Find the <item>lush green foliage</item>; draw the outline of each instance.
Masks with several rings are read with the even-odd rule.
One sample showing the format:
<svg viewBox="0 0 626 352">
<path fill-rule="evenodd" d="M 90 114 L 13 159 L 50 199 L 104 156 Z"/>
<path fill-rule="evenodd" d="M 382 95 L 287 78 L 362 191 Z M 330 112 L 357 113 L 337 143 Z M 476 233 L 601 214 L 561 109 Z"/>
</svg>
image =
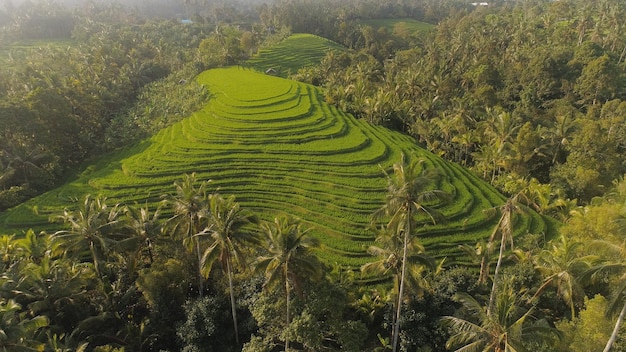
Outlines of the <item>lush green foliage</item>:
<svg viewBox="0 0 626 352">
<path fill-rule="evenodd" d="M 141 19 L 135 11 L 90 3 L 73 14 L 49 2 L 13 8 L 10 1 L 0 3 L 0 50 L 4 68 L 0 72 L 0 207 L 7 207 L 52 186 L 70 165 L 130 143 L 171 125 L 151 138 L 94 162 L 69 184 L 3 216 L 1 226 L 54 230 L 55 235 L 30 231 L 0 236 L 0 308 L 4 349 L 71 351 L 239 350 L 276 351 L 281 349 L 378 351 L 390 347 L 390 325 L 396 325 L 400 350 L 437 351 L 468 344 L 541 351 L 623 349 L 626 308 L 625 252 L 626 182 L 613 180 L 624 172 L 624 40 L 623 6 L 615 0 L 494 2 L 479 8 L 460 0 L 344 0 L 279 0 L 254 8 L 225 1 L 187 1 L 162 7 L 192 15 L 193 23 Z M 397 236 L 379 237 L 367 227 L 372 211 L 385 204 L 385 174 L 402 154 L 423 160 L 424 171 L 440 170 L 442 178 L 427 183 L 427 190 L 441 190 L 452 195 L 450 203 L 433 199 L 422 204 L 448 219 L 432 226 L 425 215 L 408 227 L 423 229 L 404 247 Z M 349 51 L 330 50 L 320 66 L 308 66 L 291 76 L 323 88 L 282 80 L 241 69 L 214 70 L 197 82 L 191 78 L 206 68 L 233 64 L 264 47 L 257 59 L 277 51 L 295 69 L 320 59 L 320 51 L 297 58 L 298 42 L 320 43 L 320 37 L 295 35 L 272 50 L 266 45 L 287 38 L 290 28 L 299 33 L 316 33 L 348 47 Z M 253 259 L 282 258 L 277 241 L 236 241 L 258 230 L 273 232 L 299 230 L 324 246 L 312 252 L 294 251 L 298 264 L 258 266 L 266 278 L 251 272 Z M 389 274 L 397 270 L 403 248 L 421 249 L 404 257 L 406 262 L 432 255 L 447 259 L 437 268 L 415 266 L 400 303 L 390 289 Z M 265 221 L 287 213 L 300 217 L 285 229 L 236 220 L 257 213 Z M 514 198 L 564 221 L 558 237 L 549 242 L 554 222 L 521 207 Z M 403 23 L 409 18 L 436 23 L 429 33 L 413 34 Z M 401 130 L 455 165 L 416 148 L 412 139 L 376 126 L 380 124 Z M 66 43 L 72 31 L 72 45 L 19 46 L 42 40 Z M 377 270 L 359 278 L 353 269 L 364 263 Z M 480 177 L 515 197 L 507 201 Z M 555 337 L 554 325 L 563 333 L 561 342 L 540 337 Z M 439 318 L 445 315 L 451 324 L 448 331 Z M 48 215 L 66 223 L 48 224 Z M 359 122 L 339 110 L 355 113 Z M 477 177 L 459 165 L 472 167 Z"/>
<path fill-rule="evenodd" d="M 340 45 L 324 38 L 309 34 L 293 34 L 277 45 L 261 49 L 255 56 L 246 62 L 246 64 L 264 72 L 272 73 L 282 77 L 286 77 L 305 67 L 319 64 L 328 51 L 333 51 L 338 52 L 344 49 Z"/>
<path fill-rule="evenodd" d="M 409 138 L 357 120 L 322 102 L 320 91 L 313 87 L 239 68 L 206 70 L 198 79 L 214 95 L 209 104 L 189 118 L 163 130 L 153 137 L 107 161 L 88 169 L 79 179 L 9 212 L 4 217 L 4 228 L 22 228 L 41 225 L 47 216 L 68 206 L 67 199 L 87 193 L 103 193 L 114 201 L 123 203 L 144 202 L 156 206 L 161 194 L 170 192 L 171 184 L 185 173 L 195 172 L 199 179 L 212 180 L 211 187 L 235 196 L 241 204 L 267 219 L 278 211 L 297 216 L 314 228 L 314 236 L 319 238 L 324 246 L 321 256 L 325 262 L 356 268 L 368 261 L 367 247 L 373 243 L 374 235 L 367 230 L 371 214 L 382 205 L 386 184 L 384 172 L 404 153 L 409 158 L 424 158 L 423 168 L 440 168 L 444 177 L 435 186 L 451 194 L 451 202 L 437 202 L 428 205 L 437 208 L 448 220 L 444 222 L 419 228 L 425 245 L 436 257 L 447 257 L 452 262 L 465 260 L 456 246 L 488 237 L 494 218 L 482 211 L 502 203 L 504 199 L 495 190 L 460 167 L 450 164 L 415 146 Z M 516 234 L 548 232 L 548 227 L 540 216 L 530 215 L 519 219 Z M 32 207 L 36 203 L 39 215 L 32 214 Z M 426 225 L 429 219 L 422 217 L 420 221 Z"/>
<path fill-rule="evenodd" d="M 188 24 L 158 19 L 146 20 L 116 5 L 102 6 L 94 4 L 85 5 L 81 12 L 74 14 L 52 3 L 27 3 L 10 11 L 10 20 L 6 26 L 0 20 L 0 61 L 3 67 L 0 77 L 0 211 L 13 206 L 60 183 L 85 160 L 128 145 L 188 116 L 206 101 L 208 93 L 192 80 L 203 69 L 240 61 L 263 42 L 264 35 L 226 25 L 214 32 L 215 26 L 203 20 Z M 228 50 L 221 50 L 221 46 L 213 43 L 229 43 Z"/>
<path fill-rule="evenodd" d="M 411 18 L 400 19 L 373 19 L 361 21 L 360 24 L 365 26 L 369 26 L 376 29 L 385 28 L 389 32 L 393 33 L 398 36 L 413 36 L 422 35 L 426 32 L 433 29 L 433 25 L 428 23 L 417 21 Z"/>
<path fill-rule="evenodd" d="M 400 39 L 384 28 L 356 31 L 353 47 L 359 51 L 349 55 L 328 55 L 316 72 L 309 70 L 302 76 L 325 87 L 327 100 L 358 117 L 405 131 L 415 136 L 423 146 L 447 159 L 467 166 L 504 191 L 513 194 L 509 187 L 512 180 L 534 178 L 552 187 L 549 198 L 570 197 L 586 202 L 608 190 L 613 180 L 624 173 L 624 103 L 626 91 L 624 84 L 626 33 L 619 19 L 624 17 L 624 8 L 616 1 L 594 2 L 568 1 L 564 2 L 512 2 L 502 6 L 479 7 L 472 11 L 456 13 L 438 24 L 437 28 L 409 46 L 403 46 Z M 334 40 L 342 42 L 337 33 Z"/>
</svg>

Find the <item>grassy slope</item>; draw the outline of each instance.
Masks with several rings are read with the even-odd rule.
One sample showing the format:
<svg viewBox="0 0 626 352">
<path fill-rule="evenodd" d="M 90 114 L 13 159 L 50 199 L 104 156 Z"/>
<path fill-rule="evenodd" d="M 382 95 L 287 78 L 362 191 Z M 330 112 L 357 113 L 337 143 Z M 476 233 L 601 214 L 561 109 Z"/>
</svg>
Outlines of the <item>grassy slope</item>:
<svg viewBox="0 0 626 352">
<path fill-rule="evenodd" d="M 261 49 L 252 59 L 248 60 L 246 65 L 262 72 L 272 68 L 276 71 L 277 75 L 281 77 L 286 77 L 295 72 L 299 69 L 306 66 L 317 65 L 326 54 L 328 50 L 340 51 L 345 49 L 342 46 L 330 40 L 311 34 L 293 34 L 279 44 L 269 48 Z"/>
<path fill-rule="evenodd" d="M 424 33 L 434 28 L 434 25 L 427 23 L 418 21 L 413 19 L 408 18 L 406 19 L 377 19 L 360 21 L 360 24 L 370 26 L 375 29 L 382 27 L 386 28 L 388 32 L 392 33 L 398 24 L 405 26 L 408 31 L 414 34 Z"/>
<path fill-rule="evenodd" d="M 388 169 L 404 153 L 414 158 L 425 158 L 427 167 L 441 168 L 446 176 L 437 187 L 454 194 L 454 202 L 437 205 L 450 221 L 422 230 L 423 241 L 431 253 L 455 263 L 467 260 L 458 251 L 458 244 L 474 242 L 489 235 L 496 219 L 485 214 L 482 210 L 503 203 L 503 198 L 494 189 L 457 165 L 448 163 L 420 148 L 408 137 L 358 120 L 324 103 L 319 89 L 305 84 L 266 75 L 243 68 L 228 68 L 206 71 L 197 78 L 214 93 L 214 98 L 200 111 L 130 149 L 102 160 L 86 170 L 78 179 L 7 212 L 0 219 L 0 232 L 31 227 L 53 229 L 47 222 L 48 215 L 60 213 L 64 207 L 72 206 L 70 199 L 83 197 L 86 193 L 103 193 L 113 202 L 129 203 L 136 202 L 157 205 L 162 194 L 173 192 L 173 183 L 184 173 L 196 172 L 200 179 L 208 179 L 224 194 L 234 194 L 243 206 L 251 209 L 266 220 L 284 212 L 297 216 L 314 228 L 313 234 L 321 239 L 324 249 L 319 253 L 326 262 L 356 267 L 370 260 L 365 248 L 373 243 L 374 236 L 367 228 L 371 213 L 383 204 L 386 182 L 382 169 Z M 532 214 L 519 219 L 516 227 L 519 233 L 545 231 L 546 225 L 538 215 Z"/>
<path fill-rule="evenodd" d="M 0 45 L 0 65 L 12 65 L 15 63 L 19 63 L 32 51 L 38 50 L 42 48 L 50 47 L 55 48 L 62 48 L 69 47 L 75 44 L 74 41 L 67 39 L 63 39 L 59 40 L 35 40 L 14 42 L 14 43 L 4 45 Z"/>
</svg>

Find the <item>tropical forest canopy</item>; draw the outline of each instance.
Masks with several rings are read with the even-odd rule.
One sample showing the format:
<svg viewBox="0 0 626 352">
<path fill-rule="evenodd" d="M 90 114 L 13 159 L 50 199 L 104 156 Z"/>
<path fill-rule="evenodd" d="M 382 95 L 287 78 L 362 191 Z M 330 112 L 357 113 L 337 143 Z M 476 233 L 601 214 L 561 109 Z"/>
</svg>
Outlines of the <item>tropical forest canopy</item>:
<svg viewBox="0 0 626 352">
<path fill-rule="evenodd" d="M 3 274 L 0 279 L 1 346 L 5 349 L 129 351 L 176 350 L 194 351 L 363 350 L 448 351 L 473 346 L 486 351 L 580 351 L 625 349 L 623 321 L 626 310 L 626 184 L 623 180 L 626 136 L 626 9 L 620 1 L 495 1 L 484 6 L 463 1 L 320 0 L 139 2 L 135 3 L 19 1 L 0 2 L 0 245 Z"/>
</svg>

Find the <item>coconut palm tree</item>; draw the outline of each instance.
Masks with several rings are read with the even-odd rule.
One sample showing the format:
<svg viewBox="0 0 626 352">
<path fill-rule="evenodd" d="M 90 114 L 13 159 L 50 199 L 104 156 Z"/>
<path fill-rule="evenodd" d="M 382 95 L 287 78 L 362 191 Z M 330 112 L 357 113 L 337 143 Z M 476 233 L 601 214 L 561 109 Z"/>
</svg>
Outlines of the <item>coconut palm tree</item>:
<svg viewBox="0 0 626 352">
<path fill-rule="evenodd" d="M 393 289 L 396 296 L 398 295 L 402 270 L 403 257 L 403 238 L 402 233 L 398 233 L 383 226 L 375 240 L 378 246 L 370 246 L 367 251 L 372 255 L 381 259 L 376 261 L 364 264 L 361 268 L 362 273 L 373 273 L 384 276 L 392 275 L 394 284 Z M 417 292 L 424 289 L 427 285 L 422 274 L 425 268 L 431 269 L 435 266 L 432 258 L 424 254 L 425 250 L 417 238 L 413 237 L 408 245 L 408 249 L 410 253 L 407 259 L 407 283 L 414 288 L 413 292 Z"/>
<path fill-rule="evenodd" d="M 15 151 L 10 151 L 7 149 L 0 149 L 0 161 L 5 158 L 6 164 L 0 175 L 0 185 L 6 185 L 27 183 L 43 175 L 49 176 L 47 171 L 41 165 L 50 160 L 50 154 L 44 151 L 38 149 L 34 149 L 27 152 Z"/>
<path fill-rule="evenodd" d="M 608 275 L 618 278 L 614 283 L 612 298 L 606 312 L 608 316 L 617 316 L 615 326 L 603 352 L 609 352 L 616 340 L 621 326 L 626 316 L 626 243 L 617 244 L 607 241 L 594 241 L 591 248 L 594 252 L 599 251 L 605 255 L 605 260 L 601 263 L 590 268 L 587 272 L 583 274 L 583 279 L 589 278 L 594 281 L 598 279 L 602 280 Z"/>
<path fill-rule="evenodd" d="M 167 221 L 165 228 L 173 237 L 182 237 L 183 245 L 191 252 L 195 253 L 197 259 L 199 286 L 199 294 L 202 299 L 204 293 L 202 268 L 201 265 L 202 254 L 200 242 L 201 236 L 196 236 L 201 232 L 208 227 L 208 218 L 206 215 L 208 211 L 208 183 L 211 181 L 205 181 L 196 186 L 197 180 L 195 173 L 190 174 L 185 174 L 182 180 L 174 182 L 175 190 L 175 195 L 164 195 L 164 201 L 165 205 L 171 207 L 174 214 Z"/>
<path fill-rule="evenodd" d="M 70 227 L 68 230 L 57 231 L 53 236 L 53 240 L 59 242 L 66 252 L 78 257 L 82 256 L 85 250 L 89 250 L 94 269 L 100 279 L 104 278 L 101 265 L 109 254 L 112 246 L 117 242 L 118 228 L 123 207 L 116 205 L 110 208 L 106 203 L 106 198 L 100 196 L 94 197 L 88 194 L 78 210 L 72 211 L 65 209 L 63 215 L 57 217 Z"/>
<path fill-rule="evenodd" d="M 232 315 L 235 332 L 236 341 L 239 345 L 238 327 L 236 316 L 236 310 L 233 285 L 233 266 L 236 264 L 245 264 L 244 251 L 247 244 L 258 244 L 258 236 L 244 227 L 252 223 L 253 218 L 251 214 L 245 212 L 235 200 L 234 195 L 224 199 L 220 194 L 214 194 L 209 197 L 209 207 L 208 211 L 209 225 L 200 235 L 208 235 L 210 238 L 210 242 L 201 259 L 201 264 L 205 277 L 208 276 L 214 263 L 219 260 L 222 270 L 227 274 L 229 285 L 229 289 Z"/>
<path fill-rule="evenodd" d="M 478 282 L 481 285 L 486 283 L 488 279 L 489 273 L 489 267 L 495 257 L 493 251 L 493 243 L 480 240 L 473 246 L 466 244 L 460 245 L 459 248 L 469 256 L 474 263 L 480 263 L 480 268 Z"/>
<path fill-rule="evenodd" d="M 25 315 L 20 313 L 22 307 L 13 300 L 0 302 L 0 349 L 4 351 L 39 351 L 43 350 L 44 345 L 36 340 L 36 336 L 40 329 L 48 326 L 48 319 L 44 316 L 38 315 L 30 319 Z"/>
<path fill-rule="evenodd" d="M 586 256 L 582 255 L 582 243 L 569 241 L 567 237 L 563 235 L 548 244 L 548 249 L 543 250 L 533 257 L 535 268 L 544 278 L 542 285 L 538 289 L 533 298 L 535 298 L 542 294 L 547 287 L 552 286 L 556 286 L 559 297 L 570 307 L 571 319 L 575 319 L 575 306 L 583 300 L 585 294 L 579 276 L 591 268 L 591 263 L 598 259 L 596 256 L 588 255 Z"/>
<path fill-rule="evenodd" d="M 375 240 L 376 244 L 368 248 L 369 254 L 380 259 L 376 261 L 364 264 L 361 268 L 362 274 L 373 274 L 385 277 L 391 276 L 393 279 L 393 287 L 392 292 L 388 297 L 388 302 L 394 301 L 393 306 L 404 301 L 404 297 L 400 298 L 399 295 L 403 264 L 403 255 L 404 245 L 402 232 L 398 233 L 397 229 L 392 229 L 382 226 Z M 433 259 L 425 254 L 425 250 L 416 237 L 413 237 L 408 245 L 408 250 L 410 253 L 407 258 L 406 275 L 405 279 L 406 285 L 412 288 L 411 292 L 420 293 L 429 285 L 423 275 L 425 269 L 431 269 L 435 266 Z M 394 313 L 392 325 L 394 328 L 397 316 Z"/>
<path fill-rule="evenodd" d="M 506 200 L 504 204 L 497 208 L 501 215 L 495 228 L 490 237 L 489 242 L 492 243 L 500 237 L 500 244 L 498 258 L 494 273 L 491 293 L 488 308 L 489 312 L 494 306 L 496 293 L 500 270 L 506 250 L 507 244 L 513 249 L 513 230 L 514 214 L 525 212 L 525 210 L 520 201 L 525 195 L 521 192 Z M 497 210 L 492 208 L 489 211 Z"/>
<path fill-rule="evenodd" d="M 457 352 L 472 351 L 483 351 L 508 352 L 525 351 L 524 342 L 550 339 L 557 332 L 541 321 L 533 322 L 532 309 L 526 309 L 518 305 L 519 297 L 509 284 L 499 291 L 492 310 L 482 305 L 475 299 L 466 293 L 456 293 L 454 299 L 461 304 L 469 319 L 452 316 L 442 318 L 443 323 L 452 329 L 453 334 L 446 343 L 446 347 Z"/>
<path fill-rule="evenodd" d="M 145 207 L 128 207 L 124 210 L 126 215 L 125 222 L 125 226 L 129 233 L 129 237 L 121 241 L 117 246 L 131 252 L 129 256 L 127 265 L 130 273 L 135 272 L 138 267 L 138 262 L 142 261 L 142 254 L 147 253 L 148 261 L 151 265 L 154 261 L 153 246 L 153 241 L 162 232 L 162 224 L 160 220 L 160 209 L 156 209 L 152 214 L 146 205 Z"/>
<path fill-rule="evenodd" d="M 423 159 L 407 163 L 403 154 L 401 161 L 393 165 L 393 175 L 387 174 L 387 191 L 385 203 L 373 216 L 373 221 L 383 218 L 388 219 L 387 228 L 395 228 L 397 234 L 402 237 L 402 260 L 396 308 L 395 324 L 392 336 L 393 351 L 396 351 L 398 343 L 400 315 L 409 255 L 409 247 L 413 240 L 414 231 L 418 223 L 418 215 L 425 215 L 428 220 L 433 223 L 442 217 L 435 209 L 430 206 L 433 202 L 448 199 L 449 195 L 441 190 L 432 189 L 440 174 L 436 169 L 425 168 Z"/>
<path fill-rule="evenodd" d="M 266 241 L 265 246 L 268 255 L 259 257 L 255 269 L 265 274 L 265 282 L 264 289 L 281 284 L 285 287 L 286 308 L 286 328 L 290 323 L 290 301 L 292 288 L 297 292 L 302 293 L 302 284 L 305 279 L 314 279 L 320 276 L 321 270 L 321 265 L 313 254 L 312 249 L 319 246 L 319 241 L 315 238 L 308 235 L 310 229 L 305 229 L 299 220 L 289 217 L 274 218 L 274 222 L 263 222 L 260 226 Z M 289 337 L 285 335 L 285 351 L 289 350 Z"/>
</svg>

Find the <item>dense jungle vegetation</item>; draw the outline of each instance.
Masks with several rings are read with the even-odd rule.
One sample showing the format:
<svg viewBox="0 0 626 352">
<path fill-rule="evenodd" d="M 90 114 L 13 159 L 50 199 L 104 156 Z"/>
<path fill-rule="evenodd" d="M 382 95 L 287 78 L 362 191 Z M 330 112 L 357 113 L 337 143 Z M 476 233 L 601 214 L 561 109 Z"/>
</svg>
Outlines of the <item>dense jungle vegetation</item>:
<svg viewBox="0 0 626 352">
<path fill-rule="evenodd" d="M 388 170 L 385 203 L 373 216 L 377 244 L 369 248 L 372 258 L 362 271 L 382 277 L 379 285 L 360 285 L 358 272 L 321 262 L 315 253 L 319 243 L 299 219 L 278 214 L 274 220 L 260 220 L 230 196 L 194 174 L 181 175 L 157 210 L 140 204 L 112 204 L 104 195 L 86 195 L 52 218 L 59 231 L 10 233 L 0 235 L 0 345 L 6 351 L 277 351 L 281 350 L 418 351 L 610 351 L 626 351 L 623 321 L 626 314 L 626 154 L 626 7 L 619 0 L 497 1 L 483 7 L 456 0 L 346 0 L 279 0 L 272 2 L 219 2 L 187 1 L 164 13 L 90 2 L 70 8 L 51 2 L 2 2 L 0 10 L 0 212 L 66 182 L 92 160 L 128 146 L 184 119 L 210 101 L 212 92 L 193 79 L 209 68 L 243 64 L 259 50 L 279 43 L 293 33 L 312 33 L 345 46 L 345 50 L 329 51 L 319 64 L 293 72 L 290 78 L 322 87 L 325 101 L 370 123 L 401 131 L 432 152 L 469 169 L 500 190 L 508 199 L 493 210 L 497 219 L 488 238 L 461 246 L 474 261 L 473 266 L 454 266 L 432 260 L 416 234 L 420 216 L 438 220 L 432 201 L 448 197 L 443 190 L 423 188 L 437 176 L 424 171 L 417 160 L 401 158 Z M 516 214 L 528 207 L 561 223 L 553 238 L 513 238 Z M 416 31 L 397 19 L 411 19 L 430 24 Z"/>
</svg>

